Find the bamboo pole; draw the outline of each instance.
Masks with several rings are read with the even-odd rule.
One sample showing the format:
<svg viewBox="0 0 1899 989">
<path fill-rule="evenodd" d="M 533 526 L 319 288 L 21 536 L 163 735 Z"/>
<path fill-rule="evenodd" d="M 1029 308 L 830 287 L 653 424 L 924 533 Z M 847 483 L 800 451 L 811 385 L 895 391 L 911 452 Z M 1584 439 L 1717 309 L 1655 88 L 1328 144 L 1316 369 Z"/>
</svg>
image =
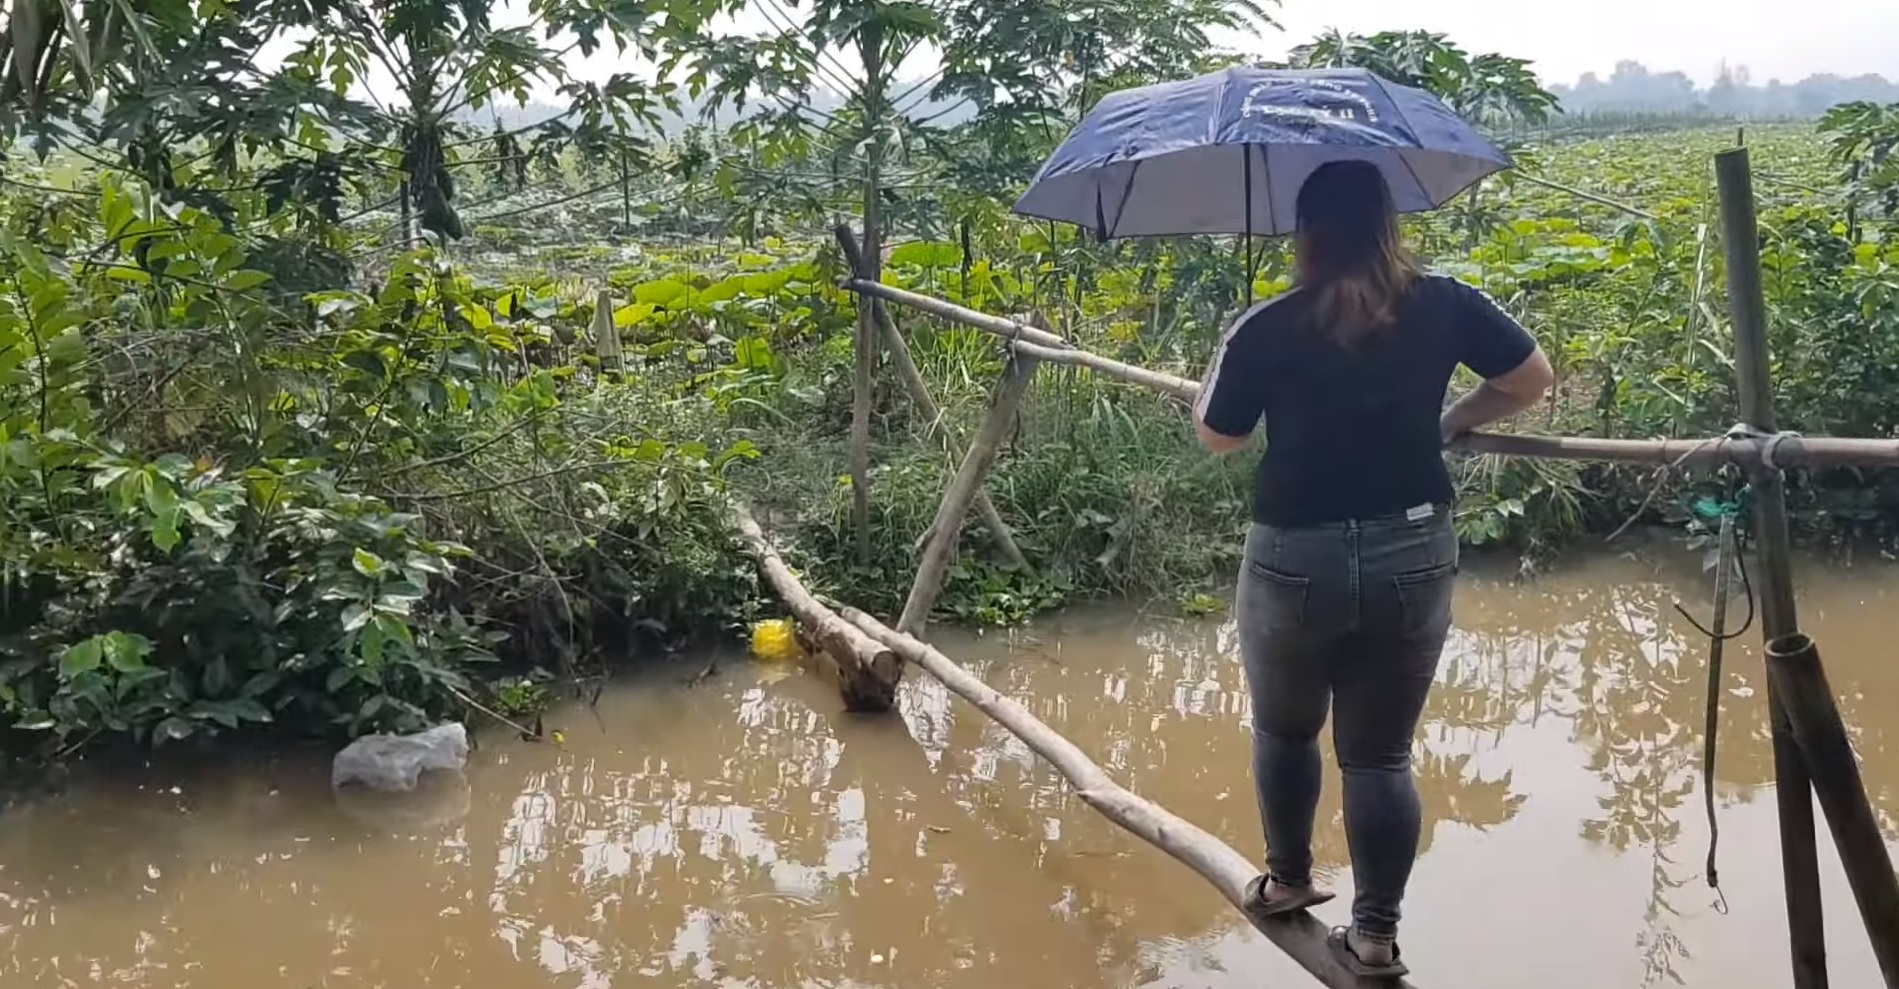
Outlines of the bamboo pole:
<svg viewBox="0 0 1899 989">
<path fill-rule="evenodd" d="M 1768 687 L 1783 875 L 1794 989 L 1824 989 L 1829 985 L 1811 782 L 1769 659 Z M 1776 423 L 1767 349 L 1766 320 L 1760 270 L 1757 223 L 1747 150 L 1741 147 L 1717 153 L 1716 168 L 1731 313 L 1735 336 L 1737 388 L 1744 421 L 1763 432 L 1774 432 Z M 1798 633 L 1791 568 L 1791 551 L 1781 474 L 1764 466 L 1752 470 L 1753 501 L 1761 567 L 1760 586 L 1763 635 L 1769 644 Z"/>
<path fill-rule="evenodd" d="M 858 564 L 867 566 L 871 553 L 869 509 L 869 439 L 875 368 L 879 343 L 877 329 L 869 307 L 859 307 L 855 345 L 852 415 L 849 444 L 849 469 L 852 487 L 851 516 Z M 880 207 L 880 175 L 883 145 L 881 134 L 873 133 L 867 143 L 863 187 L 864 266 L 853 271 L 875 282 L 880 278 L 882 237 Z M 881 23 L 872 21 L 866 27 L 867 34 L 858 38 L 866 67 L 864 95 L 869 119 L 877 119 L 877 106 L 882 90 L 881 40 L 873 45 L 867 33 L 874 32 L 881 39 Z"/>
<path fill-rule="evenodd" d="M 891 314 L 880 298 L 859 296 L 868 305 L 882 333 L 883 342 L 921 415 L 930 422 L 950 457 L 960 459 L 963 454 L 940 407 L 936 402 Z M 997 547 L 1013 567 L 1028 570 L 1028 562 L 986 490 L 978 489 L 975 506 Z M 833 231 L 849 267 L 861 277 L 866 270 L 864 255 L 853 232 L 847 224 L 839 224 Z"/>
<path fill-rule="evenodd" d="M 1200 389 L 1199 384 L 1174 375 L 1119 362 L 1076 347 L 1052 347 L 1018 340 L 1011 345 L 1017 352 L 1033 356 L 1044 361 L 1088 368 L 1129 383 L 1139 385 L 1192 402 L 1197 396 Z"/>
<path fill-rule="evenodd" d="M 1082 800 L 1117 825 L 1184 864 L 1212 884 L 1224 899 L 1243 912 L 1244 887 L 1259 871 L 1233 848 L 1194 824 L 1120 786 L 1078 748 L 1018 703 L 1003 696 L 939 651 L 908 635 L 892 630 L 861 611 L 846 607 L 839 612 L 847 622 L 919 667 L 1016 736 L 1071 783 Z M 1309 913 L 1301 912 L 1261 921 L 1246 915 L 1260 932 L 1328 989 L 1417 989 L 1405 980 L 1362 979 L 1338 965 L 1326 943 L 1327 928 Z"/>
<path fill-rule="evenodd" d="M 1775 467 L 1899 466 L 1899 440 L 1795 436 L 1789 433 L 1765 438 L 1721 437 L 1686 439 L 1635 440 L 1491 433 L 1475 433 L 1452 442 L 1449 448 L 1471 452 L 1570 460 L 1662 464 L 1688 467 L 1730 464 L 1759 469 L 1769 457 Z"/>
<path fill-rule="evenodd" d="M 1654 214 L 1628 204 L 1603 196 L 1524 172 L 1512 172 L 1512 178 L 1559 191 L 1581 199 L 1616 209 L 1634 216 L 1650 220 L 1659 219 Z"/>
<path fill-rule="evenodd" d="M 1772 690 L 1783 704 L 1829 827 L 1887 987 L 1899 986 L 1899 883 L 1877 819 L 1868 800 L 1855 755 L 1828 684 L 1816 644 L 1807 636 L 1798 633 L 1769 642 L 1767 666 Z"/>
<path fill-rule="evenodd" d="M 801 633 L 817 644 L 819 657 L 827 662 L 825 671 L 836 678 L 848 711 L 882 712 L 894 709 L 896 689 L 902 674 L 902 662 L 896 655 L 841 618 L 807 592 L 764 535 L 748 507 L 734 503 L 732 513 L 741 540 L 765 580 L 798 621 Z"/>
<path fill-rule="evenodd" d="M 948 565 L 953 560 L 965 514 L 987 474 L 1039 363 L 1034 356 L 1012 353 L 991 407 L 956 474 L 952 478 L 930 528 L 931 533 L 897 627 L 907 633 L 920 632 L 938 598 Z"/>
<path fill-rule="evenodd" d="M 1774 465 L 1788 467 L 1899 466 L 1899 439 L 1812 437 L 1794 435 L 1641 440 L 1488 433 L 1474 433 L 1452 442 L 1449 448 L 1469 452 L 1568 460 L 1662 464 L 1688 467 L 1730 464 L 1757 468 L 1770 457 Z M 1191 401 L 1199 395 L 1200 383 L 1161 371 L 1131 365 L 1075 347 L 1064 338 L 1036 327 L 891 286 L 851 278 L 843 287 L 874 299 L 900 304 L 1013 341 L 1017 352 L 1048 362 L 1086 367 L 1109 377 Z"/>
<path fill-rule="evenodd" d="M 1012 320 L 983 313 L 950 302 L 881 283 L 854 277 L 845 281 L 842 286 L 848 290 L 912 308 L 1000 336 L 1052 347 L 1071 347 L 1070 342 L 1054 333 Z"/>
</svg>

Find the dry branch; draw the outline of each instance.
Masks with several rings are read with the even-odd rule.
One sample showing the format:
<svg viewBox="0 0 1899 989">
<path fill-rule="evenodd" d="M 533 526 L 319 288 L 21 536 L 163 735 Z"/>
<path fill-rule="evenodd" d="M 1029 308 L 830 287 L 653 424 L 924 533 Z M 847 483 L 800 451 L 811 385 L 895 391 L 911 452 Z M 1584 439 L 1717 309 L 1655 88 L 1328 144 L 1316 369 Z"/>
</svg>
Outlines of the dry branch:
<svg viewBox="0 0 1899 989">
<path fill-rule="evenodd" d="M 820 647 L 821 655 L 831 662 L 825 671 L 837 678 L 847 709 L 854 711 L 888 711 L 894 707 L 896 688 L 902 674 L 902 662 L 891 650 L 878 644 L 817 600 L 802 585 L 773 548 L 746 506 L 735 504 L 732 515 L 746 549 L 756 563 L 761 575 L 792 613 L 805 633 Z"/>
<path fill-rule="evenodd" d="M 1238 852 L 1203 829 L 1120 786 L 1078 748 L 1016 702 L 1000 694 L 940 652 L 910 636 L 896 632 L 861 611 L 846 607 L 839 612 L 849 623 L 919 667 L 997 722 L 1049 763 L 1074 786 L 1081 799 L 1116 824 L 1183 863 L 1206 880 L 1233 906 L 1242 907 L 1245 885 L 1259 871 Z M 1325 942 L 1327 927 L 1307 912 L 1285 917 L 1251 921 L 1258 930 L 1329 989 L 1416 989 L 1407 981 L 1361 979 L 1337 964 Z"/>
</svg>

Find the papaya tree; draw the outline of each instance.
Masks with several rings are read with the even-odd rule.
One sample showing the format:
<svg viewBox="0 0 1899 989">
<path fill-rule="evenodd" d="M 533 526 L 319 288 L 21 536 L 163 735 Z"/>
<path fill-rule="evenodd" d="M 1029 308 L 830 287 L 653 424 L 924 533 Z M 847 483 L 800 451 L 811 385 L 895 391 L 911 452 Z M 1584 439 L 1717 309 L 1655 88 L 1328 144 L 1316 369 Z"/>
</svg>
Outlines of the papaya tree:
<svg viewBox="0 0 1899 989">
<path fill-rule="evenodd" d="M 1301 68 L 1356 67 L 1366 69 L 1397 83 L 1429 91 L 1443 100 L 1453 111 L 1483 128 L 1498 129 L 1543 122 L 1559 109 L 1557 97 L 1543 87 L 1526 60 L 1493 53 L 1471 55 L 1443 34 L 1417 30 L 1362 35 L 1331 31 L 1289 52 L 1288 65 Z"/>
<path fill-rule="evenodd" d="M 543 138 L 599 140 L 605 131 L 624 134 L 654 126 L 665 98 L 632 73 L 617 73 L 600 83 L 576 81 L 563 65 L 569 54 L 590 55 L 609 41 L 621 52 L 644 46 L 642 6 L 613 0 L 530 0 L 523 23 L 499 23 L 496 4 L 439 0 L 285 0 L 266 2 L 278 26 L 302 28 L 303 39 L 284 63 L 283 76 L 301 87 L 327 83 L 339 95 L 374 81 L 393 90 L 386 99 L 377 97 L 373 84 L 363 87 L 373 106 L 354 135 L 383 147 L 397 176 L 406 237 L 409 212 L 413 209 L 421 229 L 448 239 L 460 238 L 464 227 L 456 207 L 456 168 L 465 161 L 521 161 L 530 131 Z M 552 86 L 569 104 L 556 130 L 544 119 L 517 129 L 480 133 L 467 126 L 468 116 L 506 100 L 525 106 L 533 89 Z"/>
<path fill-rule="evenodd" d="M 381 174 L 395 174 L 406 235 L 412 210 L 423 229 L 451 239 L 460 235 L 455 172 L 463 164 L 518 160 L 535 139 L 600 140 L 603 133 L 634 135 L 653 124 L 665 93 L 627 72 L 593 83 L 572 79 L 563 62 L 571 54 L 588 55 L 608 45 L 650 53 L 643 4 L 616 0 L 529 0 L 514 24 L 499 20 L 503 6 L 469 0 L 235 0 L 221 3 L 160 0 L 15 0 L 0 31 L 0 137 L 33 136 L 43 151 L 62 146 L 99 164 L 126 168 L 163 191 L 196 184 L 209 173 L 232 179 L 265 152 L 275 172 L 265 180 L 289 194 L 313 189 L 334 197 L 344 184 L 372 184 Z M 525 105 L 531 90 L 552 88 L 568 103 L 557 135 L 537 120 L 524 128 L 481 134 L 467 127 L 475 113 L 506 100 Z M 275 66 L 265 65 L 266 48 L 286 41 L 291 51 Z"/>
<path fill-rule="evenodd" d="M 961 180 L 994 174 L 993 188 L 1026 177 L 1031 160 L 1057 140 L 1065 101 L 1103 91 L 1116 80 L 1171 71 L 1210 50 L 1210 29 L 1246 26 L 1266 19 L 1254 0 L 1141 0 L 1132 3 L 974 0 L 757 0 L 675 0 L 668 5 L 662 78 L 680 80 L 707 115 L 734 108 L 743 116 L 730 132 L 735 151 L 719 169 L 726 192 L 754 204 L 747 216 L 760 216 L 759 205 L 790 206 L 805 215 L 822 211 L 849 185 L 862 209 L 864 258 L 877 278 L 886 215 L 892 211 L 920 224 L 931 222 L 932 206 L 966 202 L 954 191 Z M 860 555 L 868 552 L 867 442 L 876 341 L 868 311 L 860 312 L 852 428 L 852 514 Z M 752 12 L 772 25 L 764 32 L 716 33 L 706 30 L 716 16 Z M 899 82 L 899 72 L 912 57 L 933 49 L 941 66 L 918 81 Z M 975 118 L 950 127 L 943 121 L 958 109 Z M 1003 148 L 1007 165 L 999 169 L 986 147 Z M 972 168 L 957 168 L 960 152 L 974 154 Z"/>
<path fill-rule="evenodd" d="M 1817 128 L 1827 138 L 1829 159 L 1838 169 L 1849 201 L 1849 226 L 1857 233 L 1859 212 L 1870 206 L 1875 214 L 1890 218 L 1899 217 L 1899 103 L 1882 105 L 1865 100 L 1836 105 L 1822 117 Z"/>
</svg>

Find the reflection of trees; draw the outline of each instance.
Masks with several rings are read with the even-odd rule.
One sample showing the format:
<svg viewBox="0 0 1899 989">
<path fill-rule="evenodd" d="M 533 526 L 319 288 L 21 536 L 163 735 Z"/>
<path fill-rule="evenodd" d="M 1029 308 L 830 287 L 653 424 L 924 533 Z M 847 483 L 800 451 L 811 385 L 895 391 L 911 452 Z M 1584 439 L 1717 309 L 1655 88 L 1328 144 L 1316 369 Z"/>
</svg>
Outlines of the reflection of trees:
<svg viewBox="0 0 1899 989">
<path fill-rule="evenodd" d="M 1460 608 L 1459 626 L 1474 638 L 1491 640 L 1493 653 L 1522 652 L 1501 661 L 1532 668 L 1528 691 L 1513 696 L 1513 719 L 1524 723 L 1553 713 L 1569 721 L 1575 742 L 1586 747 L 1588 768 L 1604 783 L 1599 816 L 1583 822 L 1582 835 L 1622 853 L 1644 848 L 1652 862 L 1647 932 L 1641 939 L 1649 981 L 1681 979 L 1674 963 L 1687 952 L 1668 924 L 1679 912 L 1670 894 L 1702 878 L 1701 848 L 1680 848 L 1683 814 L 1698 814 L 1707 676 L 1707 642 L 1672 610 L 1677 593 L 1697 615 L 1706 612 L 1707 583 L 1686 567 L 1660 570 L 1620 560 L 1602 561 L 1501 594 L 1478 596 L 1474 608 Z M 1864 599 L 1886 597 L 1885 582 L 1815 568 L 1801 576 L 1805 625 L 1823 645 L 1831 642 L 1829 675 L 1862 757 L 1870 795 L 1891 834 L 1896 780 L 1899 761 L 1887 756 L 1883 723 L 1860 704 L 1868 696 L 1899 696 L 1899 681 L 1889 665 L 1863 653 L 1887 632 L 1872 627 L 1882 615 Z M 1773 782 L 1773 763 L 1757 628 L 1727 645 L 1723 670 L 1718 789 L 1723 803 L 1751 802 L 1757 789 Z M 1814 600 L 1851 602 L 1851 608 L 1812 607 Z"/>
</svg>

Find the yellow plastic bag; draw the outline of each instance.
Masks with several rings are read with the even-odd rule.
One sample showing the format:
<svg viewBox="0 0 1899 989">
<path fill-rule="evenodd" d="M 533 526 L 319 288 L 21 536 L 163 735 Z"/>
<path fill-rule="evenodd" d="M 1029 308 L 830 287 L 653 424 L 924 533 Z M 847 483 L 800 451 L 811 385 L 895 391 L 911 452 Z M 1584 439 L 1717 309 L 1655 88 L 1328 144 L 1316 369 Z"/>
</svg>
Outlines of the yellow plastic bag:
<svg viewBox="0 0 1899 989">
<path fill-rule="evenodd" d="M 802 655 L 802 648 L 797 639 L 794 622 L 790 619 L 772 619 L 759 622 L 753 626 L 750 647 L 754 656 L 761 661 L 773 663 L 795 662 Z"/>
</svg>

